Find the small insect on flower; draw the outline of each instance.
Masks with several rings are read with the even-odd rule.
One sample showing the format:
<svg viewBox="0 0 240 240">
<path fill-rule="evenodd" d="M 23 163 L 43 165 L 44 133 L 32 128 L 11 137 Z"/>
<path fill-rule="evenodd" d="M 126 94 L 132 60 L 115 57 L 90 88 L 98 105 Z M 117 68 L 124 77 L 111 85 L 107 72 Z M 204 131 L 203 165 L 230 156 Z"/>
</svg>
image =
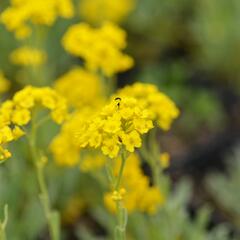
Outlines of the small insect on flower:
<svg viewBox="0 0 240 240">
<path fill-rule="evenodd" d="M 172 122 L 179 116 L 180 112 L 174 102 L 166 95 L 162 92 L 158 90 L 158 89 L 155 85 L 143 83 L 136 83 L 132 85 L 124 87 L 117 92 L 117 96 L 124 98 L 124 96 L 136 98 L 138 105 L 148 110 L 151 119 L 155 125 L 166 131 L 170 129 Z M 137 118 L 139 119 L 135 119 L 135 126 L 138 130 L 142 127 L 141 119 Z M 131 113 L 131 107 L 128 111 L 128 113 Z M 124 113 L 124 117 L 128 114 Z M 142 128 L 141 130 L 145 132 Z"/>
<path fill-rule="evenodd" d="M 117 103 L 118 109 L 120 106 L 121 98 L 120 97 L 116 97 L 115 100 Z"/>
<path fill-rule="evenodd" d="M 102 150 L 103 154 L 108 156 L 111 158 L 116 158 L 118 155 L 121 148 L 123 148 L 130 152 L 134 152 L 135 148 L 141 147 L 141 135 L 148 132 L 154 125 L 147 122 L 153 123 L 150 118 L 151 117 L 145 114 L 146 109 L 142 108 L 142 106 L 137 104 L 137 100 L 134 98 L 127 98 L 129 97 L 120 98 L 116 97 L 110 101 L 110 103 L 103 107 L 103 109 L 92 119 L 86 121 L 83 127 L 78 130 L 80 130 L 79 135 L 77 139 L 77 145 L 81 148 L 91 147 L 95 148 L 99 148 Z M 141 119 L 144 127 L 144 131 L 138 128 L 139 127 L 135 128 L 136 119 Z M 98 141 L 95 141 L 97 135 Z"/>
</svg>

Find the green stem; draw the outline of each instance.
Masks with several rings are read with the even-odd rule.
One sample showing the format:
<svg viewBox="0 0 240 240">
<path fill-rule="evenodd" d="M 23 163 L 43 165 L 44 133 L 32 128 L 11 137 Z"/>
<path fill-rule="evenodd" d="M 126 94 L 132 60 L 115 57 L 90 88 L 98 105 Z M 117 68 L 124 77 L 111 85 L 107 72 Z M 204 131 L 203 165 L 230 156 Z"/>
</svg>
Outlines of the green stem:
<svg viewBox="0 0 240 240">
<path fill-rule="evenodd" d="M 0 240 L 7 240 L 5 230 L 2 225 L 1 223 L 0 225 Z"/>
<path fill-rule="evenodd" d="M 153 175 L 153 179 L 156 186 L 160 187 L 160 183 L 161 171 L 159 161 L 160 153 L 159 148 L 158 146 L 156 137 L 157 133 L 155 129 L 152 129 L 152 131 L 150 131 L 150 137 L 149 142 L 150 146 L 152 146 L 151 152 L 152 152 L 151 166 Z"/>
<path fill-rule="evenodd" d="M 106 97 L 107 96 L 109 97 L 115 92 L 116 88 L 116 78 L 114 77 L 109 77 L 104 74 L 100 69 L 98 72 L 98 73 L 100 77 L 100 78 L 102 81 L 103 85 L 105 88 Z"/>
<path fill-rule="evenodd" d="M 118 200 L 117 202 L 116 200 L 117 217 L 118 223 L 115 229 L 115 239 L 118 240 L 125 240 L 126 238 L 126 234 L 127 216 L 127 212 L 126 208 L 124 208 L 122 200 Z M 122 151 L 121 156 L 121 163 L 119 173 L 117 177 L 116 182 L 114 189 L 114 191 L 119 191 L 123 174 L 124 168 L 126 161 L 126 156 L 124 151 Z"/>
<path fill-rule="evenodd" d="M 115 190 L 118 191 L 120 187 L 121 182 L 123 174 L 124 167 L 126 162 L 126 158 L 125 153 L 126 152 L 122 151 L 121 156 L 121 164 L 118 176 L 116 182 L 115 186 Z"/>
<path fill-rule="evenodd" d="M 49 120 L 51 119 L 49 114 L 47 114 L 47 115 L 37 122 L 34 127 L 36 128 L 34 129 L 37 129 Z"/>
<path fill-rule="evenodd" d="M 150 145 L 153 158 L 158 159 L 160 155 L 159 143 L 158 145 L 157 140 L 157 130 L 158 129 L 154 128 L 149 132 L 149 145 Z"/>
<path fill-rule="evenodd" d="M 108 180 L 113 186 L 114 184 L 114 177 L 112 163 L 112 159 L 107 158 L 106 164 L 106 168 L 104 169 L 106 169 L 106 173 L 108 178 Z"/>
<path fill-rule="evenodd" d="M 29 140 L 30 149 L 31 151 L 32 157 L 34 161 L 37 178 L 38 183 L 40 192 L 39 197 L 40 197 L 40 201 L 42 205 L 46 219 L 47 219 L 49 229 L 51 238 L 53 240 L 59 240 L 60 238 L 59 215 L 57 211 L 55 211 L 51 210 L 50 201 L 48 192 L 45 179 L 44 172 L 44 163 L 42 163 L 37 150 L 36 143 L 36 129 L 37 131 L 36 124 L 35 126 L 33 122 Z"/>
<path fill-rule="evenodd" d="M 149 133 L 149 139 L 145 138 L 143 142 L 143 146 L 141 150 L 140 148 L 140 151 L 144 158 L 146 159 L 150 166 L 152 171 L 153 181 L 156 186 L 160 187 L 161 169 L 161 167 L 159 163 L 160 152 L 156 137 L 157 133 L 156 129 L 154 127 Z M 148 146 L 147 143 L 147 139 L 148 141 Z"/>
<path fill-rule="evenodd" d="M 0 222 L 0 240 L 7 240 L 6 233 L 5 231 L 8 219 L 8 207 L 6 204 L 4 207 L 4 218 L 3 222 Z"/>
</svg>

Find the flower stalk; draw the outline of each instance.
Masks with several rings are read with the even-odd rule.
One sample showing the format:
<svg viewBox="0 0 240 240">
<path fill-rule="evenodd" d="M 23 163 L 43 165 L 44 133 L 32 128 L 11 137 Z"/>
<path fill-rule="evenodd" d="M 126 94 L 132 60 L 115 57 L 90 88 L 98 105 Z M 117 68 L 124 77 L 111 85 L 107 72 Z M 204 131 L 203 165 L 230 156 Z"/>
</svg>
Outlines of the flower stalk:
<svg viewBox="0 0 240 240">
<path fill-rule="evenodd" d="M 5 205 L 4 208 L 4 217 L 3 221 L 0 222 L 0 240 L 7 240 L 6 232 L 5 231 L 7 225 L 8 219 L 8 205 Z"/>
<path fill-rule="evenodd" d="M 116 204 L 117 213 L 117 217 L 118 223 L 116 227 L 115 228 L 115 239 L 118 240 L 125 240 L 126 238 L 126 232 L 127 218 L 128 218 L 127 214 L 127 210 L 124 206 L 122 201 L 122 197 L 120 196 L 119 198 L 115 200 Z M 119 173 L 117 177 L 116 182 L 114 189 L 114 192 L 116 192 L 120 194 L 121 195 L 120 191 L 121 192 L 120 188 L 123 174 L 124 168 L 126 161 L 126 155 L 124 151 L 122 151 L 121 154 L 121 163 Z"/>
<path fill-rule="evenodd" d="M 125 240 L 126 238 L 126 228 L 128 215 L 127 214 L 127 209 L 124 207 L 122 199 L 122 194 L 123 196 L 125 190 L 121 189 L 121 183 L 123 175 L 125 165 L 126 161 L 126 153 L 122 149 L 121 154 L 121 162 L 119 172 L 117 176 L 118 177 L 114 177 L 112 164 L 107 163 L 106 168 L 107 166 L 107 172 L 108 178 L 110 182 L 114 187 L 113 191 L 113 195 L 112 197 L 115 202 L 116 207 L 117 223 L 114 233 L 114 239 L 117 240 Z"/>
<path fill-rule="evenodd" d="M 44 173 L 44 168 L 47 161 L 47 159 L 39 154 L 37 149 L 36 142 L 36 130 L 37 132 L 36 124 L 35 126 L 33 121 L 29 141 L 29 142 L 31 153 L 34 162 L 39 188 L 39 192 L 40 190 L 39 196 L 42 207 L 43 208 L 45 217 L 47 221 L 50 234 L 51 238 L 51 240 L 59 240 L 60 238 L 60 225 L 59 214 L 56 210 L 52 210 L 51 207 L 49 195 L 45 178 Z"/>
<path fill-rule="evenodd" d="M 157 133 L 155 128 L 153 128 L 149 133 L 149 139 L 145 138 L 143 142 L 143 146 L 140 150 L 141 153 L 145 159 L 146 159 L 150 166 L 152 173 L 153 181 L 155 186 L 162 187 L 160 186 L 161 172 L 161 167 L 159 163 L 160 150 L 158 144 L 157 145 L 156 135 Z"/>
</svg>

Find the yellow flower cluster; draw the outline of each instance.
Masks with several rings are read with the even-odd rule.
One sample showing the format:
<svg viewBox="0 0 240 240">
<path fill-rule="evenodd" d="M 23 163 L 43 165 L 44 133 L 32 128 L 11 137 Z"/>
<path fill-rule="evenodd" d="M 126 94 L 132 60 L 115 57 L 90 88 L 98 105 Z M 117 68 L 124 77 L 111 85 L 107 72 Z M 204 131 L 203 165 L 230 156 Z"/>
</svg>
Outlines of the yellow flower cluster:
<svg viewBox="0 0 240 240">
<path fill-rule="evenodd" d="M 121 22 L 133 9 L 135 5 L 135 0 L 81 0 L 80 5 L 80 13 L 83 18 L 89 22 L 96 24 L 102 23 L 106 21 L 119 22 Z"/>
<path fill-rule="evenodd" d="M 149 84 L 140 83 L 136 83 L 130 86 L 127 86 L 117 92 L 117 96 L 128 96 L 136 98 L 138 102 L 138 104 L 149 110 L 151 117 L 152 120 L 158 124 L 158 126 L 164 130 L 169 130 L 174 119 L 176 119 L 179 115 L 179 110 L 171 99 L 163 93 L 159 91 L 155 85 Z"/>
<path fill-rule="evenodd" d="M 12 119 L 13 123 L 20 125 L 24 125 L 28 123 L 30 119 L 31 118 L 26 118 L 24 122 L 22 119 L 17 117 L 18 116 L 23 116 L 23 115 L 19 113 L 22 111 L 26 113 L 26 115 L 30 116 L 30 111 L 36 104 L 40 104 L 51 111 L 51 116 L 54 122 L 60 124 L 64 121 L 67 116 L 67 107 L 65 99 L 60 95 L 56 93 L 56 91 L 48 87 L 37 88 L 31 86 L 27 86 L 22 90 L 16 93 L 13 98 L 14 107 L 13 112 Z"/>
<path fill-rule="evenodd" d="M 27 86 L 15 94 L 12 100 L 5 101 L 0 107 L 0 158 L 2 159 L 7 158 L 11 156 L 7 150 L 3 148 L 3 145 L 16 139 L 24 134 L 20 127 L 26 125 L 30 122 L 31 118 L 31 110 L 37 105 L 41 105 L 51 111 L 51 116 L 54 121 L 59 124 L 63 122 L 67 115 L 67 106 L 64 98 L 59 95 L 52 89 L 48 87 L 40 88 L 36 88 L 31 86 Z"/>
<path fill-rule="evenodd" d="M 105 101 L 104 97 L 104 93 L 102 83 L 97 75 L 84 69 L 79 67 L 76 67 L 71 70 L 62 76 L 57 79 L 54 86 L 57 91 L 66 97 L 68 104 L 72 106 L 73 112 L 66 122 L 62 125 L 60 133 L 54 138 L 51 144 L 50 149 L 53 154 L 55 162 L 59 165 L 66 166 L 72 166 L 80 164 L 80 168 L 84 171 L 86 171 L 97 168 L 97 166 L 101 165 L 102 160 L 98 158 L 99 160 L 92 161 L 93 158 L 89 156 L 89 158 L 81 155 L 81 160 L 80 157 L 80 147 L 76 143 L 76 130 L 82 125 L 95 113 L 97 108 L 102 107 Z"/>
<path fill-rule="evenodd" d="M 133 66 L 133 59 L 129 56 L 121 52 L 126 46 L 126 35 L 125 31 L 121 29 L 112 23 L 105 23 L 99 28 L 93 28 L 89 25 L 85 23 L 81 23 L 73 25 L 69 28 L 62 39 L 62 43 L 66 51 L 76 56 L 83 58 L 85 61 L 87 68 L 93 71 L 101 70 L 106 76 L 111 76 L 115 73 L 125 71 Z"/>
<path fill-rule="evenodd" d="M 76 133 L 76 129 L 78 129 L 81 124 L 84 124 L 85 119 L 87 119 L 92 113 L 90 109 L 85 108 L 84 110 L 76 112 L 63 124 L 60 133 L 55 137 L 51 143 L 50 149 L 54 157 L 55 162 L 60 166 L 67 166 L 71 167 L 72 166 L 79 165 L 82 172 L 87 172 L 99 169 L 105 164 L 105 159 L 102 155 L 95 153 L 80 154 L 80 147 L 76 143 L 75 137 Z"/>
<path fill-rule="evenodd" d="M 112 199 L 113 200 L 117 202 L 122 201 L 124 197 L 126 194 L 126 189 L 124 188 L 119 189 L 121 190 L 114 190 L 111 197 Z"/>
<path fill-rule="evenodd" d="M 168 168 L 170 165 L 170 156 L 167 152 L 163 152 L 165 153 L 160 154 L 160 159 L 159 157 L 161 167 L 164 169 Z"/>
<path fill-rule="evenodd" d="M 96 74 L 90 72 L 79 67 L 76 67 L 57 79 L 54 86 L 56 90 L 64 96 L 68 100 L 68 104 L 78 109 L 87 106 L 98 106 L 102 103 L 104 94 L 103 93 L 103 88 L 101 82 L 99 78 Z"/>
<path fill-rule="evenodd" d="M 62 166 L 73 166 L 79 164 L 80 156 L 80 148 L 76 143 L 75 137 L 76 133 L 76 129 L 77 129 L 83 124 L 84 124 L 85 119 L 89 117 L 91 114 L 91 110 L 89 109 L 85 109 L 80 111 L 79 111 L 72 114 L 67 121 L 63 124 L 60 132 L 53 140 L 50 146 L 50 149 L 54 157 L 55 162 L 59 165 Z"/>
<path fill-rule="evenodd" d="M 6 159 L 11 157 L 11 153 L 4 147 L 7 143 L 17 139 L 23 135 L 24 135 L 24 132 L 17 126 L 13 127 L 15 128 L 10 128 L 10 126 L 5 126 L 2 124 L 0 124 L 0 161 L 2 161 Z M 6 106 L 5 106 L 6 108 L 8 107 Z M 2 110 L 1 108 L 0 111 Z M 1 120 L 1 115 L 0 118 Z"/>
<path fill-rule="evenodd" d="M 13 64 L 25 66 L 35 66 L 43 64 L 46 60 L 47 56 L 46 53 L 41 50 L 26 46 L 24 46 L 14 50 L 10 55 L 10 60 Z"/>
<path fill-rule="evenodd" d="M 15 32 L 16 37 L 20 39 L 29 36 L 31 32 L 30 24 L 28 23 L 37 24 L 51 26 L 55 21 L 58 16 L 65 18 L 69 18 L 73 16 L 73 6 L 71 0 L 15 0 L 11 0 L 11 5 L 2 12 L 1 16 L 1 21 L 5 24 L 8 30 Z"/>
<path fill-rule="evenodd" d="M 150 186 L 148 177 L 144 175 L 141 169 L 139 157 L 135 154 L 131 154 L 128 158 L 124 169 L 122 181 L 122 185 L 123 189 L 118 193 L 107 192 L 104 197 L 104 202 L 106 206 L 110 211 L 115 212 L 116 210 L 116 206 L 114 201 L 119 199 L 115 199 L 120 197 L 124 205 L 127 209 L 129 213 L 136 211 L 146 212 L 150 214 L 156 213 L 158 207 L 162 206 L 165 201 L 165 199 L 159 188 L 154 186 Z M 114 168 L 114 173 L 117 174 L 119 170 L 119 165 L 121 161 L 116 161 L 116 164 Z"/>
<path fill-rule="evenodd" d="M 119 98 L 114 99 L 107 105 L 95 116 L 85 124 L 81 127 L 78 133 L 77 140 L 78 145 L 82 148 L 88 147 L 97 148 L 101 148 L 102 153 L 112 158 L 117 157 L 121 147 L 123 147 L 129 152 L 134 152 L 135 148 L 141 147 L 142 143 L 141 138 L 141 134 L 147 133 L 153 126 L 152 122 L 149 117 L 148 111 L 138 104 L 137 99 L 125 97 L 121 99 Z"/>
<path fill-rule="evenodd" d="M 105 157 L 99 154 L 88 154 L 82 158 L 80 162 L 80 169 L 82 172 L 86 172 L 95 171 L 102 168 L 105 165 L 106 161 Z"/>
<path fill-rule="evenodd" d="M 2 71 L 0 71 L 0 94 L 8 91 L 10 87 L 10 82 L 7 80 Z"/>
</svg>

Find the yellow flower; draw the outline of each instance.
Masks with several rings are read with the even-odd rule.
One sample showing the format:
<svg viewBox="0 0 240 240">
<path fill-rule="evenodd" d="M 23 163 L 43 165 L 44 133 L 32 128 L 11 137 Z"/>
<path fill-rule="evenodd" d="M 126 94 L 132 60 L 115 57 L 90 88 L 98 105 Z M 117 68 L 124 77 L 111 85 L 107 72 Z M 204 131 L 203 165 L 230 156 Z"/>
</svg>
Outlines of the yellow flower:
<svg viewBox="0 0 240 240">
<path fill-rule="evenodd" d="M 64 124 L 62 125 L 60 133 L 54 138 L 51 144 L 50 149 L 53 154 L 55 162 L 59 165 L 64 166 L 72 166 L 80 164 L 81 171 L 89 171 L 94 169 L 98 166 L 100 166 L 103 158 L 81 154 L 80 148 L 86 147 L 88 144 L 93 148 L 98 148 L 102 143 L 102 135 L 95 131 L 97 126 L 103 126 L 102 120 L 97 118 L 96 118 L 89 129 L 89 133 L 86 132 L 86 127 L 84 123 L 96 113 L 96 109 L 102 106 L 105 101 L 103 87 L 97 74 L 92 73 L 80 67 L 76 67 L 57 79 L 54 88 L 61 94 L 65 96 L 69 104 L 74 111 Z"/>
<path fill-rule="evenodd" d="M 104 141 L 102 146 L 101 149 L 104 155 L 106 155 L 110 157 L 110 158 L 114 158 L 117 157 L 118 154 L 120 149 L 118 143 L 117 139 L 110 139 L 112 138 L 108 139 Z"/>
<path fill-rule="evenodd" d="M 14 140 L 13 139 L 13 135 L 10 127 L 6 126 L 1 129 L 0 130 L 0 144 Z"/>
<path fill-rule="evenodd" d="M 28 86 L 18 92 L 14 95 L 13 100 L 9 100 L 3 103 L 0 107 L 0 144 L 1 152 L 0 158 L 2 159 L 7 156 L 10 156 L 9 152 L 2 146 L 7 144 L 7 143 L 17 139 L 24 135 L 24 131 L 19 127 L 26 125 L 30 122 L 31 118 L 31 111 L 33 107 L 41 105 L 50 110 L 53 121 L 60 124 L 67 116 L 67 108 L 66 101 L 52 89 L 47 87 L 39 88 Z"/>
<path fill-rule="evenodd" d="M 47 57 L 46 53 L 38 49 L 25 46 L 19 48 L 14 50 L 10 55 L 10 60 L 13 64 L 25 66 L 36 66 L 41 65 L 45 62 Z"/>
<path fill-rule="evenodd" d="M 15 34 L 16 38 L 20 40 L 24 39 L 31 35 L 31 28 L 26 25 L 21 25 L 17 30 L 16 28 Z"/>
<path fill-rule="evenodd" d="M 104 101 L 104 90 L 100 80 L 97 74 L 92 73 L 84 69 L 79 67 L 75 67 L 68 72 L 58 78 L 55 83 L 54 87 L 60 94 L 64 95 L 70 105 L 78 109 L 82 108 L 86 106 L 100 106 Z"/>
<path fill-rule="evenodd" d="M 148 129 L 153 128 L 153 124 L 152 121 L 148 120 L 150 121 L 145 121 L 142 119 L 135 119 L 133 122 L 134 128 L 139 132 L 142 134 L 147 133 L 148 131 Z"/>
<path fill-rule="evenodd" d="M 170 156 L 167 152 L 163 152 L 165 153 L 160 154 L 160 163 L 163 169 L 168 168 L 170 164 Z"/>
<path fill-rule="evenodd" d="M 139 204 L 139 209 L 140 207 L 141 211 L 145 211 L 149 213 L 150 214 L 155 214 L 157 211 L 159 206 L 163 205 L 164 201 L 164 197 L 161 194 L 158 188 L 156 187 L 152 187 L 148 189 L 148 193 L 142 200 Z"/>
<path fill-rule="evenodd" d="M 113 191 L 112 196 L 112 200 L 117 201 L 121 201 L 126 193 L 126 190 L 123 188 L 122 188 L 118 191 Z"/>
<path fill-rule="evenodd" d="M 103 130 L 108 133 L 114 133 L 112 134 L 119 132 L 121 129 L 121 120 L 120 116 L 117 115 L 113 117 L 108 117 L 104 123 Z"/>
<path fill-rule="evenodd" d="M 105 22 L 105 21 L 120 22 L 133 10 L 135 4 L 135 0 L 82 0 L 80 3 L 80 13 L 83 18 L 92 23 L 97 23 L 97 24 Z"/>
<path fill-rule="evenodd" d="M 59 165 L 64 166 L 73 166 L 79 164 L 80 156 L 80 147 L 77 143 L 76 139 L 82 138 L 84 143 L 84 133 L 82 133 L 76 138 L 76 129 L 83 125 L 87 118 L 91 117 L 94 111 L 93 109 L 89 108 L 85 108 L 72 113 L 70 117 L 64 123 L 61 128 L 60 132 L 53 140 L 50 145 L 50 149 L 53 154 L 55 162 Z M 90 140 L 89 140 L 92 147 L 98 147 L 100 140 L 101 142 L 101 137 L 96 134 L 92 134 Z M 82 161 L 83 163 L 86 161 Z"/>
<path fill-rule="evenodd" d="M 141 143 L 141 139 L 139 133 L 135 130 L 134 130 L 129 133 L 130 134 L 125 134 L 121 135 L 121 139 L 123 144 L 125 145 L 127 150 L 130 152 L 134 152 L 134 150 L 137 146 L 137 148 L 141 147 L 142 141 Z"/>
<path fill-rule="evenodd" d="M 96 170 L 100 169 L 104 166 L 105 162 L 106 162 L 104 157 L 102 155 L 96 154 L 87 154 L 81 159 L 80 166 L 80 170 L 84 172 L 96 171 Z"/>
<path fill-rule="evenodd" d="M 13 123 L 18 125 L 21 126 L 26 125 L 31 119 L 31 115 L 29 110 L 24 108 L 22 109 L 16 109 L 12 114 L 12 121 Z"/>
<path fill-rule="evenodd" d="M 59 15 L 64 18 L 68 18 L 66 19 L 73 17 L 74 13 L 74 7 L 71 0 L 55 0 L 56 7 L 59 12 Z"/>
<path fill-rule="evenodd" d="M 50 95 L 46 95 L 42 100 L 42 105 L 47 108 L 52 110 L 52 109 L 56 108 L 56 102 L 54 98 Z"/>
<path fill-rule="evenodd" d="M 125 71 L 133 66 L 133 59 L 129 56 L 121 52 L 126 46 L 126 34 L 123 30 L 112 23 L 104 23 L 102 27 L 96 28 L 91 28 L 88 24 L 84 23 L 80 23 L 74 25 L 69 28 L 62 39 L 62 43 L 66 51 L 76 56 L 83 58 L 85 62 L 87 68 L 93 71 L 101 71 L 107 76 L 111 76 L 119 72 Z"/>
<path fill-rule="evenodd" d="M 5 126 L 1 128 L 0 129 L 0 161 L 4 160 L 11 157 L 11 153 L 6 149 L 2 146 L 9 142 L 13 140 L 14 138 L 13 134 L 10 127 L 6 126 Z"/>
<path fill-rule="evenodd" d="M 32 87 L 25 87 L 24 90 L 22 90 L 18 92 L 14 95 L 13 100 L 14 105 L 16 105 L 22 108 L 24 108 L 28 109 L 33 107 L 35 103 L 33 94 Z"/>
<path fill-rule="evenodd" d="M 8 91 L 10 87 L 10 83 L 5 77 L 2 71 L 0 71 L 0 94 Z"/>
<path fill-rule="evenodd" d="M 148 110 L 148 113 L 153 121 L 155 123 L 164 130 L 169 130 L 173 121 L 179 116 L 179 110 L 171 99 L 163 93 L 159 91 L 155 85 L 150 84 L 138 83 L 132 84 L 134 85 L 124 87 L 118 91 L 116 96 L 124 96 L 133 97 L 137 99 L 139 105 L 143 106 L 144 108 Z M 141 128 L 140 120 L 136 120 L 135 127 L 138 128 L 138 131 L 145 131 L 143 124 Z M 150 122 L 146 124 L 151 124 Z"/>
<path fill-rule="evenodd" d="M 114 99 L 107 105 L 97 114 L 93 116 L 93 118 L 85 122 L 85 123 L 79 130 L 77 140 L 77 144 L 80 148 L 93 147 L 97 148 L 98 147 L 102 150 L 103 154 L 108 156 L 111 158 L 115 158 L 118 154 L 121 147 L 125 148 L 128 152 L 133 152 L 135 148 L 141 146 L 141 139 L 140 134 L 145 133 L 150 130 L 153 126 L 149 117 L 146 113 L 142 106 L 137 103 L 136 99 L 124 97 L 118 101 L 118 99 Z M 138 131 L 138 126 L 136 129 L 134 123 L 135 119 L 141 119 L 144 126 L 144 131 Z M 131 109 L 132 111 L 131 115 L 129 115 L 127 119 L 123 117 L 121 113 L 124 108 Z"/>
<path fill-rule="evenodd" d="M 67 116 L 67 109 L 66 105 L 61 105 L 59 106 L 58 106 L 50 112 L 52 113 L 50 114 L 53 121 L 58 124 L 62 124 L 66 118 Z M 65 102 L 63 103 L 65 104 Z"/>
<path fill-rule="evenodd" d="M 15 109 L 17 115 L 22 111 L 23 111 L 27 114 L 24 110 L 33 108 L 35 104 L 40 104 L 51 111 L 51 115 L 53 120 L 57 123 L 62 123 L 62 122 L 67 116 L 67 109 L 66 100 L 54 90 L 48 87 L 38 88 L 33 87 L 31 86 L 27 86 L 22 90 L 16 93 L 14 97 L 13 98 L 14 103 L 16 106 L 16 111 Z"/>
<path fill-rule="evenodd" d="M 4 102 L 0 105 L 0 129 L 11 124 L 11 117 L 13 106 L 13 102 L 8 100 Z"/>
<path fill-rule="evenodd" d="M 25 132 L 20 128 L 21 127 L 15 126 L 12 131 L 13 136 L 15 140 L 16 140 L 24 135 L 25 135 Z"/>
<path fill-rule="evenodd" d="M 25 66 L 34 66 L 41 65 L 44 63 L 45 63 L 47 57 L 46 53 L 38 49 L 32 48 L 27 46 L 23 46 L 13 51 L 10 55 L 10 60 L 13 64 Z"/>
<path fill-rule="evenodd" d="M 134 154 L 130 154 L 126 162 L 123 174 L 122 181 L 122 190 L 118 191 L 108 192 L 104 195 L 104 202 L 107 208 L 112 212 L 116 212 L 116 206 L 115 201 L 122 200 L 124 205 L 127 209 L 130 214 L 136 211 L 145 212 L 149 214 L 154 214 L 157 212 L 158 208 L 162 206 L 165 202 L 165 198 L 159 188 L 154 186 L 150 186 L 150 183 L 148 177 L 144 175 L 141 169 L 141 164 L 138 155 Z M 117 175 L 119 171 L 120 161 L 116 161 L 114 168 L 114 175 Z"/>
<path fill-rule="evenodd" d="M 69 137 L 68 134 L 64 133 L 60 133 L 57 137 L 55 137 L 50 146 L 50 149 L 54 156 L 54 159 L 57 164 L 61 166 L 73 166 L 77 164 L 79 160 L 79 148 L 76 147 L 72 142 L 72 138 Z"/>
<path fill-rule="evenodd" d="M 30 25 L 37 24 L 50 26 L 54 23 L 58 16 L 65 18 L 71 18 L 73 15 L 73 6 L 71 0 L 33 0 L 35 1 L 29 0 L 20 0 L 22 1 L 14 0 L 10 0 L 11 5 L 3 11 L 0 17 L 1 22 L 3 22 L 9 31 L 15 32 L 16 37 L 20 39 L 24 38 L 30 35 L 31 31 Z"/>
<path fill-rule="evenodd" d="M 6 149 L 4 149 L 4 148 L 0 146 L 0 161 L 7 159 L 11 157 L 11 153 Z"/>
<path fill-rule="evenodd" d="M 89 145 L 92 147 L 96 148 L 100 146 L 102 142 L 102 138 L 101 134 L 100 134 L 96 132 L 94 132 L 90 138 L 89 141 Z"/>
</svg>

